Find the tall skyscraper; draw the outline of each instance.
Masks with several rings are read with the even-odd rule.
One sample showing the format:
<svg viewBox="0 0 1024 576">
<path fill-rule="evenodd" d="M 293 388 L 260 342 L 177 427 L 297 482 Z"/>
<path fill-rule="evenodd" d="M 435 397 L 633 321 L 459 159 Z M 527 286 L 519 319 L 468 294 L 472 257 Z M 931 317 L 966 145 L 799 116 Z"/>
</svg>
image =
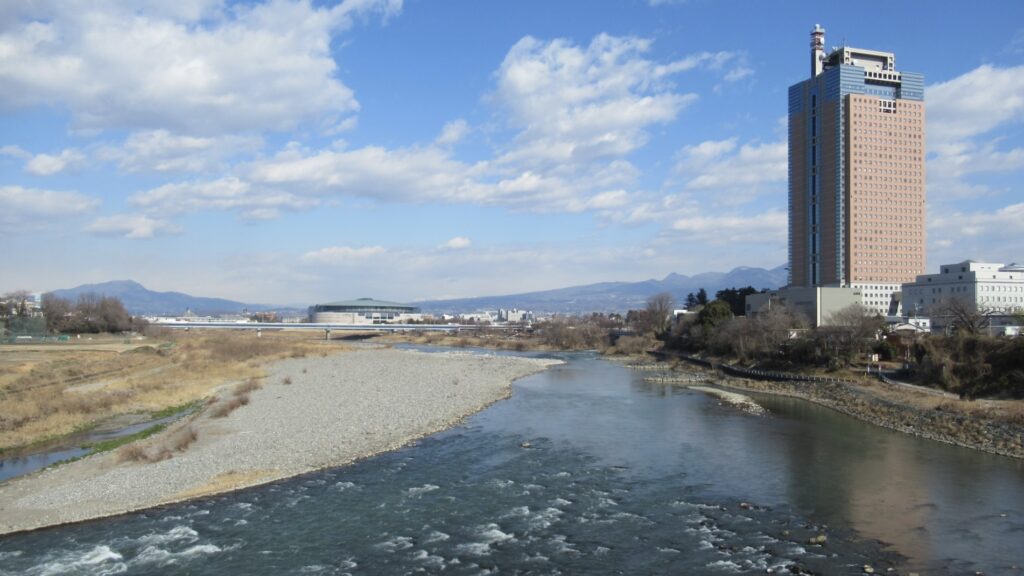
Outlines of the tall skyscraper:
<svg viewBox="0 0 1024 576">
<path fill-rule="evenodd" d="M 817 25 L 811 33 L 811 77 L 789 88 L 789 286 L 835 286 L 860 288 L 865 306 L 886 313 L 892 293 L 925 271 L 925 116 L 922 74 L 896 70 L 894 53 L 841 46 L 825 54 L 825 29 Z"/>
</svg>

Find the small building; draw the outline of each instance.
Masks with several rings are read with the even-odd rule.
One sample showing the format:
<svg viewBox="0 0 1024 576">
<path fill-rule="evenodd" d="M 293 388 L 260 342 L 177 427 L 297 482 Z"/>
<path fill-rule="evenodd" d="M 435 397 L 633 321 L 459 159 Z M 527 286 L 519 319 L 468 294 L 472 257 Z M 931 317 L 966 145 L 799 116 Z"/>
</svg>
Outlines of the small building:
<svg viewBox="0 0 1024 576">
<path fill-rule="evenodd" d="M 419 308 L 412 306 L 393 302 L 376 300 L 371 298 L 361 298 L 353 301 L 343 301 L 314 305 L 309 308 L 309 321 L 313 323 L 348 324 L 383 324 L 417 322 L 423 319 Z"/>
<path fill-rule="evenodd" d="M 779 306 L 786 307 L 791 311 L 802 315 L 815 327 L 827 325 L 830 317 L 837 312 L 855 304 L 862 304 L 861 288 L 849 287 L 826 287 L 822 286 L 802 287 L 789 286 L 780 289 L 747 296 L 745 300 L 745 313 L 749 318 Z"/>
</svg>

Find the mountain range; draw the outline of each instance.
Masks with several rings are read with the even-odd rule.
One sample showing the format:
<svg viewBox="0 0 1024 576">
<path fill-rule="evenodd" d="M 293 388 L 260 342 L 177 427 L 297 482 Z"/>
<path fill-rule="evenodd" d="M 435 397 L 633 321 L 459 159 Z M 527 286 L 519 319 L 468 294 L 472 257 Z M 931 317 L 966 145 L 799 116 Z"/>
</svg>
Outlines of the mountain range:
<svg viewBox="0 0 1024 576">
<path fill-rule="evenodd" d="M 183 315 L 187 309 L 198 315 L 229 314 L 246 311 L 253 312 L 281 309 L 273 306 L 248 304 L 225 299 L 198 297 L 178 292 L 162 292 L 152 291 L 137 282 L 129 280 L 120 280 L 96 284 L 87 284 L 68 289 L 54 290 L 51 294 L 75 302 L 82 294 L 93 294 L 120 299 L 130 314 L 137 315 Z"/>
<path fill-rule="evenodd" d="M 643 308 L 650 296 L 665 292 L 671 294 L 680 307 L 688 295 L 704 288 L 711 300 L 718 290 L 731 287 L 778 288 L 786 283 L 785 265 L 774 268 L 739 267 L 727 272 L 707 272 L 689 276 L 673 273 L 660 280 L 653 279 L 638 282 L 606 282 L 518 294 L 416 302 L 423 312 L 437 314 L 443 313 L 456 314 L 482 310 L 511 309 L 529 310 L 541 314 L 559 313 L 574 314 L 597 312 L 621 312 Z M 197 297 L 178 292 L 162 292 L 152 291 L 132 280 L 122 280 L 52 291 L 55 296 L 75 301 L 80 295 L 89 293 L 119 298 L 130 313 L 140 315 L 180 315 L 189 310 L 198 315 L 267 311 L 272 310 L 288 315 L 300 315 L 306 312 L 300 308 L 244 303 L 225 299 Z"/>
<path fill-rule="evenodd" d="M 654 279 L 637 282 L 607 282 L 519 294 L 458 299 L 426 301 L 415 303 L 424 313 L 461 313 L 481 310 L 510 309 L 530 310 L 536 313 L 558 313 L 577 314 L 595 312 L 623 312 L 633 309 L 642 309 L 650 296 L 664 292 L 672 295 L 680 308 L 689 293 L 696 293 L 704 287 L 709 299 L 713 299 L 716 292 L 724 288 L 752 286 L 757 289 L 774 289 L 785 285 L 787 281 L 787 272 L 785 264 L 771 269 L 752 267 L 738 267 L 728 272 L 707 272 L 689 276 L 672 273 L 660 280 Z"/>
</svg>

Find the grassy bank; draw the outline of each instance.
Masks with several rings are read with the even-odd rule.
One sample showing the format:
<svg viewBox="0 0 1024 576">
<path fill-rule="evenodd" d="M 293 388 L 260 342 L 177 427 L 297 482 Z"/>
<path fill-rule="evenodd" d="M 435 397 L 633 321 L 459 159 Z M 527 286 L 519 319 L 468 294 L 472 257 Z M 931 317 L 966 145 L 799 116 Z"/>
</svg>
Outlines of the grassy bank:
<svg viewBox="0 0 1024 576">
<path fill-rule="evenodd" d="M 152 414 L 157 418 L 178 412 L 185 406 L 209 396 L 212 390 L 227 383 L 264 377 L 263 366 L 274 360 L 332 353 L 345 349 L 343 344 L 323 342 L 307 332 L 264 332 L 260 338 L 250 331 L 199 331 L 171 332 L 125 344 L 123 339 L 106 343 L 96 340 L 27 347 L 17 345 L 0 347 L 0 453 L 50 440 L 86 429 L 98 422 L 124 414 Z"/>
</svg>

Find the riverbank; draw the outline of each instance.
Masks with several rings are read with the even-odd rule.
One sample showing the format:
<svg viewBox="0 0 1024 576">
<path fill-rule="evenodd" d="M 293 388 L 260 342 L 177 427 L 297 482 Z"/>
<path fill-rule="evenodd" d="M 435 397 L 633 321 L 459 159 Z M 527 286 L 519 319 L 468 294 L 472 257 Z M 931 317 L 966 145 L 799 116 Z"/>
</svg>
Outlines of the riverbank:
<svg viewBox="0 0 1024 576">
<path fill-rule="evenodd" d="M 218 387 L 234 381 L 266 377 L 263 365 L 280 359 L 337 354 L 346 350 L 346 344 L 319 340 L 301 332 L 275 331 L 258 336 L 249 331 L 215 331 L 167 332 L 129 339 L 98 336 L 42 345 L 0 345 L 0 400 L 4 409 L 0 411 L 0 453 L 7 457 L 35 452 L 48 446 L 61 443 L 109 421 L 125 418 L 149 419 L 152 414 L 202 400 Z"/>
<path fill-rule="evenodd" d="M 923 391 L 871 383 L 862 384 L 840 381 L 763 380 L 730 376 L 691 364 L 681 363 L 674 366 L 672 371 L 700 372 L 708 376 L 709 381 L 720 387 L 743 392 L 765 393 L 800 398 L 882 427 L 937 441 L 1024 460 L 1024 419 L 1011 420 L 1002 410 L 997 418 L 985 411 L 994 409 L 996 401 L 966 401 L 938 396 Z"/>
<path fill-rule="evenodd" d="M 558 361 L 451 353 L 438 354 L 376 349 L 329 356 L 288 359 L 270 365 L 261 387 L 245 391 L 246 400 L 224 417 L 216 417 L 214 408 L 240 397 L 237 386 L 226 386 L 218 392 L 222 399 L 191 420 L 147 440 L 143 448 L 167 445 L 169 438 L 186 434 L 192 440 L 183 451 L 172 451 L 169 458 L 151 462 L 124 460 L 124 452 L 103 453 L 0 485 L 0 534 L 8 533 L 109 516 L 261 484 L 352 461 L 397 448 L 423 436 L 448 428 L 467 416 L 510 394 L 512 381 L 544 369 Z"/>
</svg>

